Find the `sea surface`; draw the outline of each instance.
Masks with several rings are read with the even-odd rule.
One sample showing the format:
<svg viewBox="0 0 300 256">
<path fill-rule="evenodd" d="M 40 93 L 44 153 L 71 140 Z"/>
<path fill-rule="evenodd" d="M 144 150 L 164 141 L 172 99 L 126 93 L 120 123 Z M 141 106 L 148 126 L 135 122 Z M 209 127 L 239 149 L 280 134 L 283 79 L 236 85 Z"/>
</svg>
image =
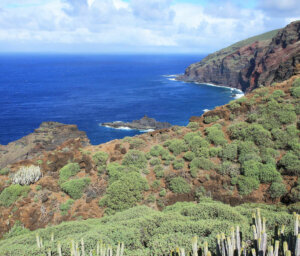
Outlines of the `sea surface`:
<svg viewBox="0 0 300 256">
<path fill-rule="evenodd" d="M 39 55 L 20 54 L 16 55 L 0 55 L 0 144 L 4 145 L 20 138 L 32 132 L 44 121 L 53 121 L 78 125 L 79 129 L 86 132 L 93 145 L 115 139 L 142 133 L 136 130 L 124 130 L 102 127 L 98 124 L 103 122 L 120 121 L 130 121 L 142 118 L 145 114 L 159 121 L 167 121 L 174 125 L 187 125 L 190 117 L 203 114 L 205 109 L 212 109 L 216 106 L 225 104 L 233 99 L 231 89 L 175 81 L 172 75 L 182 73 L 189 64 L 199 61 L 206 56 L 186 55 Z"/>
</svg>

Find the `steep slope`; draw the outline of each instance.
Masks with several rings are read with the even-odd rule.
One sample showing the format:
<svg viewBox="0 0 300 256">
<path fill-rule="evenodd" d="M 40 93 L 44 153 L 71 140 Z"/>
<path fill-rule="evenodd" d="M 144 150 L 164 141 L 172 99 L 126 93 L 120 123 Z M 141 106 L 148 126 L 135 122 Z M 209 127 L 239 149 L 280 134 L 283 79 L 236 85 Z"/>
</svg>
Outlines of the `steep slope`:
<svg viewBox="0 0 300 256">
<path fill-rule="evenodd" d="M 54 150 L 41 152 L 37 157 L 10 164 L 0 171 L 0 234 L 9 231 L 18 220 L 26 227 L 32 230 L 52 224 L 57 224 L 67 220 L 85 219 L 102 217 L 104 213 L 110 214 L 143 204 L 156 209 L 162 209 L 179 201 L 201 201 L 205 196 L 234 205 L 247 202 L 268 203 L 284 203 L 296 209 L 300 198 L 300 188 L 298 181 L 300 162 L 299 124 L 300 110 L 300 75 L 283 82 L 255 90 L 244 97 L 210 111 L 199 117 L 192 117 L 187 127 L 174 127 L 120 140 L 116 140 L 96 146 L 82 144 L 80 140 L 72 139 L 66 141 Z"/>
<path fill-rule="evenodd" d="M 200 62 L 190 65 L 186 70 L 184 75 L 177 78 L 180 80 L 191 82 L 210 83 L 241 89 L 246 93 L 262 85 L 269 85 L 275 82 L 279 82 L 287 79 L 296 74 L 299 67 L 297 67 L 300 63 L 300 21 L 296 21 L 282 29 L 269 32 L 237 43 L 210 55 L 205 58 Z"/>
</svg>

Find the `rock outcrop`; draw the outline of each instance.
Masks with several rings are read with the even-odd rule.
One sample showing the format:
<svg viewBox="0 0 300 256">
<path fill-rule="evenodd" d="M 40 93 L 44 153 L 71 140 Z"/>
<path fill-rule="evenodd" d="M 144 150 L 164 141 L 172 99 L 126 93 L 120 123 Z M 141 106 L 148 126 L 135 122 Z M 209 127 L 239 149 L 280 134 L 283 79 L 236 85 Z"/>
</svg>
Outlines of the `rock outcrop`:
<svg viewBox="0 0 300 256">
<path fill-rule="evenodd" d="M 140 130 L 155 130 L 169 128 L 171 127 L 171 124 L 166 122 L 159 122 L 154 119 L 155 118 L 150 118 L 145 115 L 144 117 L 139 120 L 135 120 L 131 122 L 123 122 L 119 121 L 103 123 L 100 125 L 103 126 L 119 129 L 117 128 L 126 128 Z"/>
<path fill-rule="evenodd" d="M 210 83 L 237 88 L 245 92 L 248 92 L 262 85 L 269 85 L 275 82 L 280 82 L 285 80 L 298 73 L 300 66 L 300 21 L 295 21 L 282 29 L 269 32 L 237 43 L 210 55 L 205 58 L 200 62 L 191 65 L 186 69 L 185 74 L 176 79 L 189 82 Z"/>
<path fill-rule="evenodd" d="M 37 129 L 32 133 L 16 141 L 12 142 L 7 145 L 0 145 L 0 168 L 3 168 L 8 165 L 19 161 L 34 158 L 40 155 L 46 151 L 51 151 L 65 142 L 72 139 L 79 139 L 84 147 L 85 146 L 89 145 L 89 140 L 87 137 L 85 132 L 79 131 L 76 125 L 66 125 L 61 123 L 55 122 L 43 122 L 38 129 Z"/>
</svg>

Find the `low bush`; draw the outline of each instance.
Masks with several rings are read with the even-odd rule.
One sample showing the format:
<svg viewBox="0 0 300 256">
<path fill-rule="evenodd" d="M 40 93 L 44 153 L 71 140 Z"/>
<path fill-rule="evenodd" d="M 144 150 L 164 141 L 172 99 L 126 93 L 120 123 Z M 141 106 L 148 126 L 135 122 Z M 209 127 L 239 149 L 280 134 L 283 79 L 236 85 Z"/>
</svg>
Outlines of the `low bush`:
<svg viewBox="0 0 300 256">
<path fill-rule="evenodd" d="M 161 182 L 159 180 L 155 180 L 152 184 L 151 187 L 155 190 L 156 190 L 161 186 Z"/>
<path fill-rule="evenodd" d="M 270 163 L 266 164 L 261 164 L 261 166 L 259 172 L 259 179 L 261 183 L 268 183 L 277 181 L 281 181 L 281 174 L 276 170 L 276 166 L 274 164 Z"/>
<path fill-rule="evenodd" d="M 16 221 L 14 225 L 10 230 L 8 233 L 4 234 L 4 239 L 12 238 L 17 236 L 29 234 L 30 232 L 30 230 L 24 227 L 20 221 Z"/>
<path fill-rule="evenodd" d="M 209 148 L 209 156 L 212 157 L 216 157 L 220 156 L 222 151 L 222 147 L 213 147 Z"/>
<path fill-rule="evenodd" d="M 152 158 L 149 162 L 151 166 L 161 165 L 159 164 L 161 164 L 161 160 L 158 158 Z"/>
<path fill-rule="evenodd" d="M 59 183 L 61 184 L 65 182 L 71 177 L 75 175 L 80 171 L 80 167 L 78 163 L 70 163 L 64 166 L 64 167 L 60 169 L 59 174 Z"/>
<path fill-rule="evenodd" d="M 278 198 L 282 196 L 287 193 L 287 191 L 285 185 L 281 182 L 273 182 L 270 187 L 269 190 L 269 192 L 272 198 Z"/>
<path fill-rule="evenodd" d="M 238 165 L 233 163 L 229 161 L 226 161 L 222 163 L 220 168 L 219 168 L 218 172 L 223 175 L 228 175 L 232 177 L 235 177 L 239 175 L 240 174 L 239 167 Z"/>
<path fill-rule="evenodd" d="M 170 180 L 169 187 L 171 191 L 178 194 L 182 194 L 189 193 L 191 189 L 190 186 L 184 178 L 180 177 L 175 177 Z"/>
<path fill-rule="evenodd" d="M 195 122 L 190 122 L 187 126 L 187 128 L 192 129 L 190 130 L 195 131 L 199 129 L 199 123 Z"/>
<path fill-rule="evenodd" d="M 164 177 L 164 168 L 160 165 L 159 165 L 154 168 L 154 172 L 156 177 L 157 178 L 159 179 Z"/>
<path fill-rule="evenodd" d="M 176 159 L 173 163 L 173 168 L 176 170 L 183 169 L 184 167 L 184 160 L 182 159 Z"/>
<path fill-rule="evenodd" d="M 238 159 L 241 164 L 242 164 L 246 161 L 250 160 L 254 160 L 260 162 L 261 160 L 260 156 L 259 155 L 259 150 L 257 146 L 251 141 L 236 141 L 236 142 L 238 146 Z"/>
<path fill-rule="evenodd" d="M 276 159 L 279 155 L 279 152 L 276 150 L 272 148 L 261 148 L 260 150 L 260 154 L 262 162 L 266 164 L 276 164 Z"/>
<path fill-rule="evenodd" d="M 292 86 L 293 87 L 300 87 L 300 78 L 298 78 L 294 80 Z"/>
<path fill-rule="evenodd" d="M 156 145 L 152 147 L 150 151 L 151 156 L 156 157 L 162 156 L 166 156 L 168 153 L 169 152 L 160 145 Z"/>
<path fill-rule="evenodd" d="M 237 159 L 238 153 L 238 147 L 236 143 L 232 143 L 230 144 L 226 144 L 223 148 L 221 152 L 221 156 L 223 160 L 228 160 L 233 161 Z"/>
<path fill-rule="evenodd" d="M 204 116 L 204 123 L 209 124 L 217 121 L 221 118 L 220 117 L 216 115 L 213 115 L 209 116 Z"/>
<path fill-rule="evenodd" d="M 225 136 L 220 126 L 218 125 L 214 125 L 212 126 L 205 129 L 205 130 L 207 134 L 207 139 L 212 143 L 216 145 L 223 145 L 227 143 L 227 139 L 226 141 Z"/>
<path fill-rule="evenodd" d="M 97 169 L 100 173 L 101 172 L 105 169 L 109 155 L 105 152 L 100 151 L 96 153 L 93 156 L 93 160 L 97 167 Z"/>
<path fill-rule="evenodd" d="M 81 198 L 84 190 L 89 183 L 91 182 L 90 178 L 81 178 L 79 179 L 73 179 L 65 182 L 61 184 L 61 186 L 62 190 L 66 193 L 72 198 L 76 200 L 77 199 Z"/>
<path fill-rule="evenodd" d="M 10 172 L 10 168 L 6 167 L 0 170 L 0 175 L 6 175 Z"/>
<path fill-rule="evenodd" d="M 211 170 L 216 168 L 215 164 L 210 160 L 202 157 L 203 158 L 197 158 L 199 157 L 195 158 L 194 158 L 190 164 L 190 167 L 191 169 L 194 168 L 207 170 Z"/>
<path fill-rule="evenodd" d="M 164 189 L 162 189 L 159 194 L 160 197 L 165 197 L 166 195 L 166 190 Z"/>
<path fill-rule="evenodd" d="M 135 172 L 139 173 L 140 170 L 138 168 L 134 167 L 129 167 L 121 165 L 115 162 L 108 164 L 106 169 L 107 169 L 108 174 L 109 178 L 109 182 L 110 184 L 118 180 L 125 175 L 130 172 Z M 144 170 L 143 171 L 144 173 Z"/>
<path fill-rule="evenodd" d="M 239 176 L 237 180 L 238 190 L 239 188 L 240 195 L 248 195 L 254 190 L 258 189 L 259 185 L 259 183 L 258 179 L 251 177 Z"/>
<path fill-rule="evenodd" d="M 13 184 L 3 190 L 0 195 L 0 205 L 7 207 L 11 206 L 17 199 L 21 197 L 21 196 L 26 197 L 29 191 L 30 191 L 30 187 L 28 186 L 22 186 L 18 184 Z"/>
<path fill-rule="evenodd" d="M 70 209 L 74 202 L 74 200 L 72 199 L 68 199 L 67 201 L 61 204 L 60 205 L 61 216 L 62 214 L 63 216 L 68 214 L 69 209 Z"/>
<path fill-rule="evenodd" d="M 209 157 L 209 143 L 204 139 L 199 136 L 194 136 L 189 142 L 189 148 L 196 156 L 201 157 L 199 156 L 205 157 Z"/>
<path fill-rule="evenodd" d="M 184 139 L 187 144 L 191 144 L 190 143 L 193 139 L 194 137 L 199 136 L 197 137 L 202 137 L 202 135 L 200 131 L 196 132 L 192 132 L 185 134 Z"/>
<path fill-rule="evenodd" d="M 12 182 L 15 184 L 25 185 L 29 185 L 34 183 L 38 181 L 42 176 L 42 174 L 39 166 L 35 166 L 31 165 L 33 166 L 22 166 L 14 175 L 12 179 Z"/>
<path fill-rule="evenodd" d="M 130 145 L 130 149 L 139 149 L 145 146 L 146 144 L 144 140 L 140 138 L 134 137 L 126 137 L 128 138 L 124 138 L 124 141 L 129 143 Z"/>
<path fill-rule="evenodd" d="M 285 154 L 280 161 L 280 165 L 284 168 L 285 172 L 286 173 L 294 175 L 299 175 L 300 173 L 300 161 L 298 157 L 294 154 L 291 152 L 289 152 Z"/>
<path fill-rule="evenodd" d="M 291 93 L 293 97 L 298 98 L 300 98 L 300 87 L 295 87 L 291 89 Z"/>
<path fill-rule="evenodd" d="M 108 214 L 114 213 L 116 211 L 121 211 L 130 208 L 134 206 L 143 199 L 143 194 L 142 192 L 149 189 L 148 181 L 139 174 L 135 172 L 132 172 L 122 177 L 117 181 L 111 184 L 108 188 L 104 197 L 99 202 L 100 206 L 105 206 L 109 209 L 105 212 Z"/>
<path fill-rule="evenodd" d="M 186 144 L 184 140 L 178 139 L 174 139 L 172 140 L 171 140 L 169 145 L 168 147 L 171 152 L 175 155 L 179 155 L 179 154 L 188 150 L 188 146 Z"/>
<path fill-rule="evenodd" d="M 124 156 L 122 164 L 125 166 L 131 167 L 135 167 L 141 169 L 146 168 L 147 164 L 147 160 L 144 154 L 144 153 L 141 152 L 137 150 L 131 150 Z"/>
<path fill-rule="evenodd" d="M 193 167 L 195 168 L 192 168 L 190 169 L 190 173 L 192 178 L 196 178 L 198 176 L 199 170 L 200 169 Z"/>
<path fill-rule="evenodd" d="M 195 157 L 195 153 L 190 151 L 189 151 L 185 153 L 183 157 L 184 159 L 188 161 L 192 161 Z"/>
</svg>

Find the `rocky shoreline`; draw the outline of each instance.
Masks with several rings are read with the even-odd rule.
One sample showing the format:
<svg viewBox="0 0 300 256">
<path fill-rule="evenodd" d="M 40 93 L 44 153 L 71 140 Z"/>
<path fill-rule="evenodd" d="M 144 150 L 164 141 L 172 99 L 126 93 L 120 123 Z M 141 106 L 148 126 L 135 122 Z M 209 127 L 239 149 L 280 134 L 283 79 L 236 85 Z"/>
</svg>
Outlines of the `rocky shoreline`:
<svg viewBox="0 0 300 256">
<path fill-rule="evenodd" d="M 101 123 L 101 126 L 118 129 L 125 129 L 144 130 L 156 130 L 170 128 L 172 125 L 170 123 L 166 122 L 161 122 L 157 121 L 153 118 L 149 118 L 149 117 L 145 115 L 144 117 L 139 120 L 134 120 L 131 122 L 125 122 L 119 121 L 111 122 Z"/>
</svg>

